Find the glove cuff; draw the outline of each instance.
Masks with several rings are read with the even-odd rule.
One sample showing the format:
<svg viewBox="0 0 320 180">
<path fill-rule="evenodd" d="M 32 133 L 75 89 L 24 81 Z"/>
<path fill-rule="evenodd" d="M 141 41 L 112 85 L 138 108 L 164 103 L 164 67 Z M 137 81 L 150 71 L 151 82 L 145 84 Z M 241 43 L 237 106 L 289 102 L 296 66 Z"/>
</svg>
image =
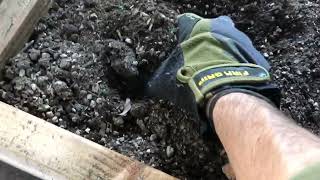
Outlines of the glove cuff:
<svg viewBox="0 0 320 180">
<path fill-rule="evenodd" d="M 257 65 L 251 64 L 241 64 L 231 64 L 215 66 L 211 66 L 195 73 L 189 80 L 188 83 L 196 98 L 196 102 L 200 105 L 203 105 L 204 101 L 209 98 L 211 94 L 210 92 L 217 89 L 222 89 L 220 88 L 227 85 L 246 84 L 253 85 L 266 83 L 270 81 L 270 76 L 268 72 L 262 67 Z M 180 73 L 183 73 L 183 69 L 184 68 L 180 69 Z"/>
</svg>

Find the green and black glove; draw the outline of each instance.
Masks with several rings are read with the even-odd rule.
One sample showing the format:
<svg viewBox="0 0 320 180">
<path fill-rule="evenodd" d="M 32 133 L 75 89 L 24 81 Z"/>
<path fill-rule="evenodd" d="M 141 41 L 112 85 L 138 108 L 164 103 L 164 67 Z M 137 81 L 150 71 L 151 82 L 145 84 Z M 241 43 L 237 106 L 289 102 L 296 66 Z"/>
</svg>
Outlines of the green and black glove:
<svg viewBox="0 0 320 180">
<path fill-rule="evenodd" d="M 235 28 L 234 24 L 230 18 L 226 16 L 222 16 L 212 19 L 205 19 L 194 14 L 187 13 L 180 16 L 178 20 L 179 26 L 179 45 L 170 56 L 157 71 L 148 84 L 147 90 L 149 95 L 167 99 L 185 108 L 190 112 L 201 118 L 202 112 L 208 102 L 212 107 L 219 97 L 232 92 L 242 92 L 254 95 L 267 100 L 279 107 L 280 93 L 279 89 L 270 83 L 271 79 L 269 73 L 270 66 L 266 60 L 253 46 L 251 41 L 246 35 Z M 207 116 L 212 113 L 207 112 Z M 207 101 L 213 99 L 210 103 Z"/>
</svg>

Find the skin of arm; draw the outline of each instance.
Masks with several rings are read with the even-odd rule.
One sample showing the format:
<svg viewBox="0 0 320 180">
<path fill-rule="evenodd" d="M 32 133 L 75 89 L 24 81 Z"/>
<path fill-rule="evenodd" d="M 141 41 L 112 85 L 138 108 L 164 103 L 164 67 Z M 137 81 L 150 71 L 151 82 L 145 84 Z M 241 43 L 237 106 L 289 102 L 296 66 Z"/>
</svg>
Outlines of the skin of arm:
<svg viewBox="0 0 320 180">
<path fill-rule="evenodd" d="M 213 122 L 215 130 L 221 141 L 227 153 L 229 160 L 238 180 L 260 180 L 269 179 L 285 180 L 295 176 L 305 168 L 316 163 L 320 163 L 320 139 L 311 133 L 295 124 L 294 121 L 286 117 L 277 109 L 265 101 L 256 97 L 242 93 L 231 93 L 220 98 L 215 105 L 213 112 Z"/>
</svg>

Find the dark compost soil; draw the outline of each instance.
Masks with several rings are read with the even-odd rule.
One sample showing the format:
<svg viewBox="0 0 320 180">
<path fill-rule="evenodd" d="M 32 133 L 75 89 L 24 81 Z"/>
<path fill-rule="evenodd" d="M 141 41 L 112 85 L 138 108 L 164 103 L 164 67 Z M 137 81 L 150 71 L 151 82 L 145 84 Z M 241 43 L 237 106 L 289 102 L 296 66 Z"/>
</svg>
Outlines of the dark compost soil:
<svg viewBox="0 0 320 180">
<path fill-rule="evenodd" d="M 176 15 L 185 12 L 193 12 L 206 17 L 216 17 L 220 15 L 228 15 L 233 18 L 237 26 L 252 38 L 256 46 L 270 61 L 275 82 L 282 88 L 283 99 L 281 109 L 300 124 L 319 135 L 320 131 L 319 111 L 320 73 L 319 51 L 320 41 L 320 20 L 318 16 L 320 9 L 318 0 L 214 0 L 138 0 L 55 0 L 48 16 L 40 20 L 29 42 L 22 52 L 10 60 L 4 73 L 4 80 L 0 82 L 0 96 L 1 100 L 68 130 L 128 156 L 132 157 L 182 179 L 224 179 L 221 169 L 226 157 L 218 140 L 206 140 L 200 136 L 192 121 L 184 111 L 167 102 L 150 100 L 136 95 L 140 84 L 137 80 L 138 76 L 150 76 L 159 65 L 168 55 L 176 44 Z"/>
</svg>

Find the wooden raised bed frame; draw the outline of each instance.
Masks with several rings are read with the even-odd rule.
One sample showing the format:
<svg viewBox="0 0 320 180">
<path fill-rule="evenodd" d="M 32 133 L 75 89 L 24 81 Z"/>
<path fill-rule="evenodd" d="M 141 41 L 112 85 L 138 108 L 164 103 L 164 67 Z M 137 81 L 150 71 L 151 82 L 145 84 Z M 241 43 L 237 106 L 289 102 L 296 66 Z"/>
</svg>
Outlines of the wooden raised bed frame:
<svg viewBox="0 0 320 180">
<path fill-rule="evenodd" d="M 106 179 L 176 179 L 164 173 L 97 144 L 54 125 L 2 102 L 0 102 L 0 160 L 17 168 L 42 179 L 95 179 L 99 180 Z M 3 69 L 4 65 L 8 59 L 16 54 L 23 46 L 28 39 L 40 17 L 46 13 L 50 6 L 50 0 L 0 0 L 0 69 Z"/>
</svg>

